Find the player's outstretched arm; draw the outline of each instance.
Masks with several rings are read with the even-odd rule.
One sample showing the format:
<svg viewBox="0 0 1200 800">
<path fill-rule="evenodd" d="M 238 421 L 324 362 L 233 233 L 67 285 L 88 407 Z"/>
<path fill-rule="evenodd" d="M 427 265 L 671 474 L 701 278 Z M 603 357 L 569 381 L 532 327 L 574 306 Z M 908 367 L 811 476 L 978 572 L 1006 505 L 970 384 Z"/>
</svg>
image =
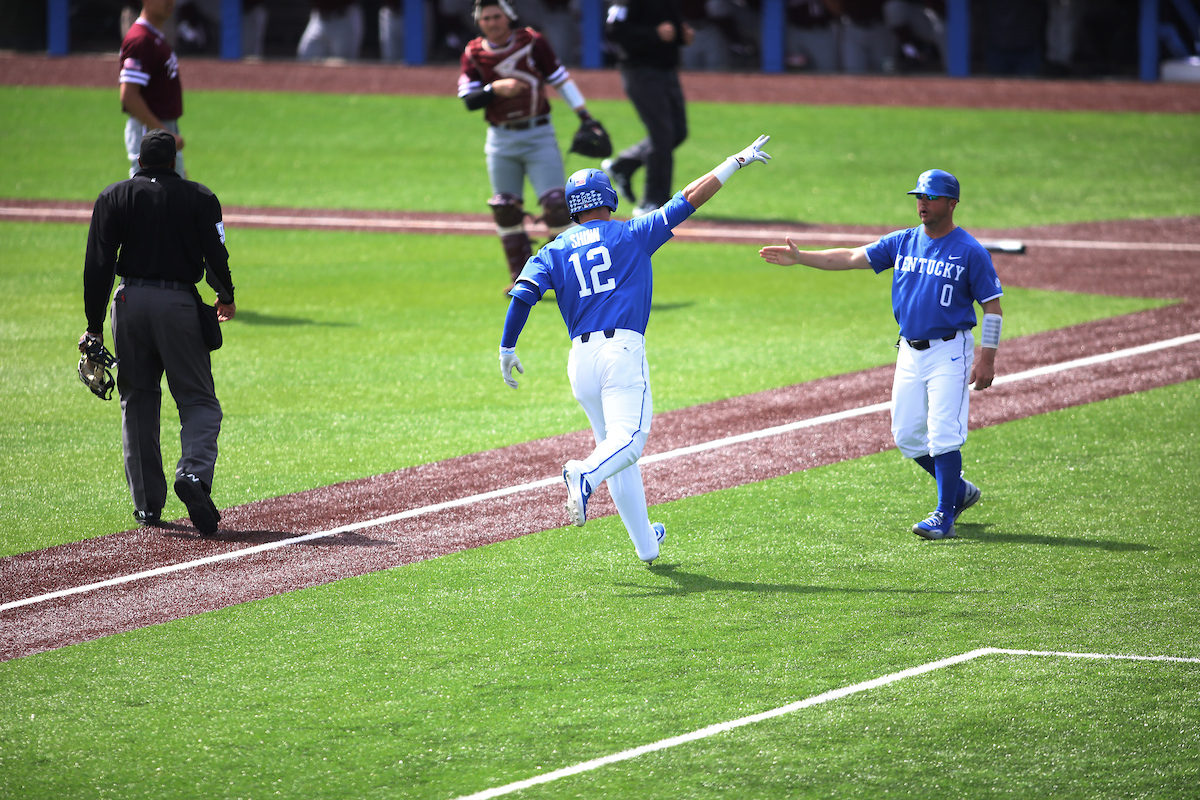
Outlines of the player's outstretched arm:
<svg viewBox="0 0 1200 800">
<path fill-rule="evenodd" d="M 770 135 L 761 135 L 750 145 L 738 153 L 729 157 L 716 168 L 692 182 L 683 191 L 684 198 L 697 209 L 714 196 L 734 172 L 756 161 L 766 164 L 772 157 L 760 149 L 770 140 Z"/>
<path fill-rule="evenodd" d="M 787 266 L 798 264 L 824 270 L 832 270 L 867 269 L 871 268 L 863 248 L 838 248 L 815 251 L 804 251 L 799 249 L 792 239 L 788 236 L 786 246 L 766 246 L 760 249 L 759 253 L 762 258 L 770 263 Z"/>
</svg>

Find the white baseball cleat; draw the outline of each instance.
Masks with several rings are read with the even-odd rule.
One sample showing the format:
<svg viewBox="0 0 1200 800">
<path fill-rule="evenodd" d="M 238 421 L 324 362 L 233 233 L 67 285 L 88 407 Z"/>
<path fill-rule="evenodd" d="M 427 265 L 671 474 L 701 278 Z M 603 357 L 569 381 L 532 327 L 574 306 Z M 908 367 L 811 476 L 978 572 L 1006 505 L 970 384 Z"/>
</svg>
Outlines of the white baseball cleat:
<svg viewBox="0 0 1200 800">
<path fill-rule="evenodd" d="M 657 544 L 661 547 L 661 546 L 665 540 L 666 533 L 664 524 L 659 522 L 653 522 L 651 526 L 656 538 Z M 655 559 L 651 558 L 652 559 L 643 559 L 647 565 L 651 565 Z M 661 555 L 661 549 L 659 553 Z"/>
<path fill-rule="evenodd" d="M 583 462 L 576 460 L 570 460 L 563 466 L 562 474 L 568 495 L 565 504 L 566 511 L 572 523 L 577 526 L 584 527 L 586 520 L 586 505 L 592 491 L 584 476 L 588 466 Z"/>
<path fill-rule="evenodd" d="M 963 504 L 955 510 L 954 522 L 956 522 L 963 511 L 971 507 L 980 500 L 982 493 L 978 487 L 964 478 L 962 481 L 965 487 L 965 492 Z"/>
</svg>

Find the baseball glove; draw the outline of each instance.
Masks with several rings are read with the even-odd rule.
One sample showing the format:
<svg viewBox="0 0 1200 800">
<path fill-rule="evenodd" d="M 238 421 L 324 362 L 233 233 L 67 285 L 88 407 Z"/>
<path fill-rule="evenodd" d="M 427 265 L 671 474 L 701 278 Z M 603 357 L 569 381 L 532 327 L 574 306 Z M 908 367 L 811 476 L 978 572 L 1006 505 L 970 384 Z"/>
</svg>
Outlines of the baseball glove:
<svg viewBox="0 0 1200 800">
<path fill-rule="evenodd" d="M 78 374 L 81 381 L 98 397 L 110 401 L 115 382 L 109 368 L 117 365 L 117 360 L 98 339 L 92 339 L 87 342 L 78 364 Z"/>
<path fill-rule="evenodd" d="M 592 117 L 582 121 L 574 136 L 569 152 L 578 153 L 586 157 L 599 159 L 606 158 L 612 155 L 613 149 L 610 137 L 601 123 Z"/>
</svg>

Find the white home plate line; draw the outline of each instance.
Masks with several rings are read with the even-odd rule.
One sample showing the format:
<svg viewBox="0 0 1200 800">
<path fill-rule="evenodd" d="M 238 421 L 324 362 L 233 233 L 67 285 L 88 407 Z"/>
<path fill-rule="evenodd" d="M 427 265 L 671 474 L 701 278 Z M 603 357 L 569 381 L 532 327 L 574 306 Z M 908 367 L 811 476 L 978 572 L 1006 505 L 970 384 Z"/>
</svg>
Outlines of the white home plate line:
<svg viewBox="0 0 1200 800">
<path fill-rule="evenodd" d="M 1200 663 L 1200 658 L 1191 658 L 1164 656 L 1146 656 L 1003 649 L 986 647 L 810 697 L 788 705 L 738 719 L 709 726 L 680 736 L 672 737 L 513 783 L 457 798 L 457 800 L 485 800 L 515 792 L 618 762 L 632 759 L 648 753 L 703 739 L 757 722 L 785 715 L 801 709 L 825 703 L 926 673 L 989 655 L 1045 656 L 1074 658 L 1192 663 Z"/>
<path fill-rule="evenodd" d="M 492 500 L 557 484 L 562 477 L 556 476 L 417 508 L 394 514 L 228 552 L 23 599 L 0 604 L 0 612 L 51 600 L 237 558 L 317 539 L 391 523 L 444 510 Z M 829 423 L 884 411 L 890 407 L 887 401 L 710 441 L 642 457 L 639 464 L 650 464 Z M 1200 332 L 1145 345 L 1041 367 L 997 378 L 993 384 L 1000 385 L 1062 372 L 1200 341 Z"/>
<path fill-rule="evenodd" d="M 368 228 L 397 232 L 417 232 L 448 229 L 485 234 L 495 232 L 494 222 L 487 220 L 420 220 L 356 217 L 350 216 L 308 216 L 229 212 L 224 215 L 226 224 L 235 226 L 240 224 L 253 227 L 316 228 Z M 786 235 L 798 242 L 823 243 L 855 242 L 870 243 L 879 238 L 876 234 L 837 231 L 788 233 L 778 228 L 717 227 L 702 225 L 693 227 L 686 224 L 674 231 L 679 238 L 704 240 L 738 239 L 775 241 Z M 1132 250 L 1170 252 L 1200 252 L 1200 243 L 1131 242 L 1055 239 L 1021 239 L 1020 243 L 1027 246 L 1053 248 L 1111 250 Z M 0 206 L 0 219 L 18 220 L 54 217 L 69 221 L 85 221 L 91 218 L 91 209 L 61 209 Z"/>
</svg>

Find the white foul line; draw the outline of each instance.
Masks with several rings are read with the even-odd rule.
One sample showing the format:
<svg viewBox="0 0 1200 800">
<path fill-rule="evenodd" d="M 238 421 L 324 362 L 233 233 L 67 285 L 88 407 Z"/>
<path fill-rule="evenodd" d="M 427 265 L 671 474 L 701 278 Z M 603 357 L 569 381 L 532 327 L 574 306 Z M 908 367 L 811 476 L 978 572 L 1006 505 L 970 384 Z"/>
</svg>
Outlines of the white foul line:
<svg viewBox="0 0 1200 800">
<path fill-rule="evenodd" d="M 523 790 L 538 785 L 683 744 L 703 739 L 750 724 L 788 714 L 801 709 L 825 703 L 939 669 L 965 662 L 983 656 L 996 654 L 1030 656 L 1052 656 L 1074 658 L 1200 663 L 1200 658 L 1188 658 L 1165 656 L 1146 656 L 1019 650 L 986 647 L 810 697 L 778 708 L 734 720 L 712 725 L 686 734 L 665 739 L 502 786 L 460 797 L 456 800 L 485 800 Z"/>
<path fill-rule="evenodd" d="M 292 228 L 368 228 L 397 232 L 415 232 L 446 229 L 488 234 L 495 230 L 494 222 L 487 220 L 427 220 L 342 216 L 314 216 L 229 212 L 224 215 L 226 223 L 234 225 Z M 675 230 L 678 237 L 689 239 L 712 239 L 777 240 L 786 235 L 798 242 L 820 243 L 841 242 L 871 243 L 880 235 L 851 231 L 799 231 L 790 233 L 779 228 L 757 228 L 685 225 Z M 1176 252 L 1200 252 L 1200 243 L 1131 242 L 1094 240 L 1032 239 L 1019 239 L 1020 244 L 1036 247 L 1105 250 L 1130 250 Z M 0 219 L 20 220 L 51 217 L 71 221 L 85 221 L 91 218 L 91 208 L 70 208 L 66 209 L 0 206 Z"/>
<path fill-rule="evenodd" d="M 1 604 L 0 612 L 29 605 L 242 557 L 304 542 L 391 523 L 444 510 L 496 499 L 557 484 L 562 478 L 555 476 L 417 508 L 389 515 L 218 554 L 199 559 L 166 566 Z M 829 423 L 888 410 L 890 403 L 883 402 L 828 414 L 642 457 L 638 463 L 650 464 Z M 994 386 L 1052 374 L 1200 341 L 1200 332 L 1153 343 L 1037 368 L 996 378 Z"/>
</svg>

